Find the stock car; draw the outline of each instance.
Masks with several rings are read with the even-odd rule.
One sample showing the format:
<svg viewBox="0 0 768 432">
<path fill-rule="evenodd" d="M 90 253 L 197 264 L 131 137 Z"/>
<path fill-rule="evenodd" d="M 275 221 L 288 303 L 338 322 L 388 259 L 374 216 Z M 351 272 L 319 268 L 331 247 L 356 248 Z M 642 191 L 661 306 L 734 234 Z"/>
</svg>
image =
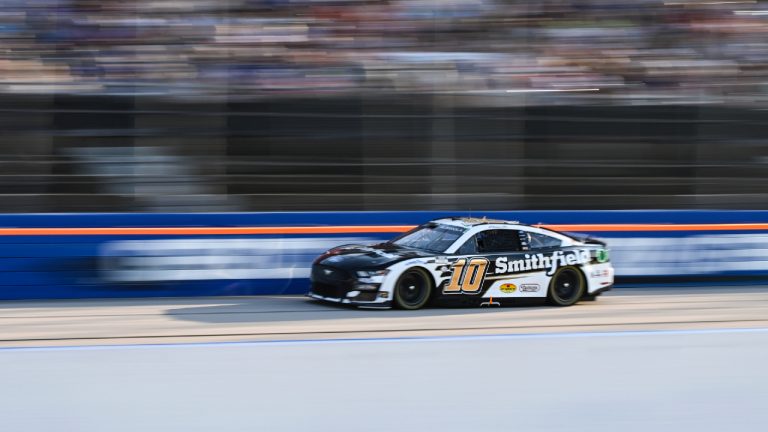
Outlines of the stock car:
<svg viewBox="0 0 768 432">
<path fill-rule="evenodd" d="M 527 299 L 537 299 L 559 306 L 570 306 L 581 300 L 594 300 L 599 294 L 613 288 L 614 272 L 605 242 L 587 237 L 581 237 L 511 221 L 459 217 L 432 220 L 387 242 L 371 245 L 344 245 L 326 251 L 313 262 L 311 273 L 311 286 L 308 296 L 314 299 L 369 308 L 419 309 L 430 303 L 459 300 L 464 304 L 491 305 L 520 302 Z"/>
</svg>

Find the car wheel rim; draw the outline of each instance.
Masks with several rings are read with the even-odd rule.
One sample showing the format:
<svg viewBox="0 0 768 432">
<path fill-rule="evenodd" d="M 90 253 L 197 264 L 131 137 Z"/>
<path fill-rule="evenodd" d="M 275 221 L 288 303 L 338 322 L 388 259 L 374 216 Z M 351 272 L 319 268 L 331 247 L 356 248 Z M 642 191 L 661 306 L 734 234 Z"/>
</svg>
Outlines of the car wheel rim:
<svg viewBox="0 0 768 432">
<path fill-rule="evenodd" d="M 554 289 L 555 293 L 560 300 L 567 301 L 571 300 L 578 294 L 580 287 L 580 279 L 574 270 L 566 269 L 559 274 L 555 282 Z"/>
<path fill-rule="evenodd" d="M 409 305 L 417 304 L 423 301 L 426 290 L 426 282 L 423 277 L 415 273 L 407 273 L 401 280 L 398 289 L 399 296 L 403 302 Z"/>
</svg>

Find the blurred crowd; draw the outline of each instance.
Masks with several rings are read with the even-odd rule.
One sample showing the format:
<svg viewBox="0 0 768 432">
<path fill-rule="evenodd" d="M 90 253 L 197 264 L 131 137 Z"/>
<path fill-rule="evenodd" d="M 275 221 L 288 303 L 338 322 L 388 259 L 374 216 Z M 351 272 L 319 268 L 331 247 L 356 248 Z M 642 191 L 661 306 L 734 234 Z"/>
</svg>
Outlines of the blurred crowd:
<svg viewBox="0 0 768 432">
<path fill-rule="evenodd" d="M 177 98 L 258 98 L 279 95 L 324 95 L 380 93 L 441 94 L 466 97 L 458 100 L 476 104 L 559 103 L 597 101 L 619 104 L 704 103 L 762 104 L 768 98 L 768 2 L 753 1 L 639 0 L 108 0 L 3 0 L 0 4 L 0 93 L 156 95 Z"/>
</svg>

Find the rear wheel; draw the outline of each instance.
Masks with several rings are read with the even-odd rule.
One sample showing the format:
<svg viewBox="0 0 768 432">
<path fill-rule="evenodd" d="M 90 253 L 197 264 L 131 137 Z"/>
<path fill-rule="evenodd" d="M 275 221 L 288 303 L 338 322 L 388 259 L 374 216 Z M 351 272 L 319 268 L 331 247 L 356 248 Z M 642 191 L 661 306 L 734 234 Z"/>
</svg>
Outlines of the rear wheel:
<svg viewBox="0 0 768 432">
<path fill-rule="evenodd" d="M 575 304 L 584 295 L 586 287 L 585 279 L 581 271 L 574 267 L 562 267 L 553 276 L 551 280 L 548 292 L 548 299 L 551 304 L 559 306 L 569 306 Z"/>
<path fill-rule="evenodd" d="M 432 290 L 432 283 L 428 274 L 422 269 L 414 268 L 405 271 L 396 282 L 394 290 L 394 301 L 396 306 L 402 309 L 411 310 L 419 309 L 425 305 L 429 300 Z"/>
</svg>

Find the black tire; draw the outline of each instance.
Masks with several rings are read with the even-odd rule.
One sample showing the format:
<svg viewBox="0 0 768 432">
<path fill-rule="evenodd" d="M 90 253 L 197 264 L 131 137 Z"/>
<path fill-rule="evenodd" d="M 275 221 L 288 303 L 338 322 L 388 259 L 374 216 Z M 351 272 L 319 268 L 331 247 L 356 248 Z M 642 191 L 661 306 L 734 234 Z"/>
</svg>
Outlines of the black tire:
<svg viewBox="0 0 768 432">
<path fill-rule="evenodd" d="M 430 277 L 423 269 L 417 268 L 413 268 L 405 271 L 396 282 L 393 295 L 395 306 L 401 309 L 410 310 L 414 310 L 422 308 L 430 299 L 433 289 L 433 285 Z"/>
<path fill-rule="evenodd" d="M 564 267 L 557 270 L 553 276 L 550 283 L 547 297 L 550 304 L 558 306 L 570 306 L 576 303 L 582 298 L 585 293 L 586 287 L 586 281 L 581 271 L 575 267 Z"/>
</svg>

